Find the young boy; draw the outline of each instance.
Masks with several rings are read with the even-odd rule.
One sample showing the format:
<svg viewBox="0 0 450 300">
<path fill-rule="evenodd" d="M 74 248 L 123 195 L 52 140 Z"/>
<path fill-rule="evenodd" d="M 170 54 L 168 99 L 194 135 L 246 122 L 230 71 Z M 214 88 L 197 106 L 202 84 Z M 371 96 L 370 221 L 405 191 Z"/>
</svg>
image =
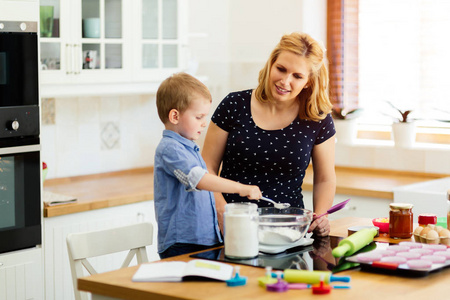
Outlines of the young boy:
<svg viewBox="0 0 450 300">
<path fill-rule="evenodd" d="M 207 118 L 212 100 L 210 93 L 205 85 L 195 78 L 185 73 L 177 73 L 163 81 L 157 92 L 156 100 L 159 117 L 165 126 L 163 137 L 158 146 L 155 154 L 154 179 L 155 207 L 158 226 L 158 252 L 162 258 L 203 250 L 222 242 L 216 213 L 214 197 L 212 192 L 237 193 L 244 197 L 257 200 L 263 195 L 257 186 L 245 185 L 207 173 L 206 165 L 195 142 L 209 123 Z"/>
</svg>

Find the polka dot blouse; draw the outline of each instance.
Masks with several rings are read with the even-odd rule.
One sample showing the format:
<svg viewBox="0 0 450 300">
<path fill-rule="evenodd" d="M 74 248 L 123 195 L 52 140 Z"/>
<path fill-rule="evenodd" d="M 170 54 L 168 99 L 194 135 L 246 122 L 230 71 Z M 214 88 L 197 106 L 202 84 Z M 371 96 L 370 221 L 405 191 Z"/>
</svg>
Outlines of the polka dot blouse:
<svg viewBox="0 0 450 300">
<path fill-rule="evenodd" d="M 321 143 L 332 137 L 335 133 L 334 124 L 330 114 L 323 120 L 319 122 L 304 120 L 297 117 L 292 123 L 283 129 L 275 130 L 263 130 L 254 123 L 251 114 L 250 106 L 252 90 L 229 93 L 218 106 L 212 117 L 212 121 L 218 126 L 229 133 L 223 160 L 221 176 L 242 183 L 255 185 L 259 186 L 264 195 L 278 202 L 288 202 L 294 207 L 303 207 L 302 185 L 305 171 L 309 164 L 313 146 Z M 237 202 L 248 201 L 248 199 L 241 197 L 237 194 L 225 194 L 224 195 L 227 202 Z M 267 206 L 271 204 L 261 200 L 258 206 Z"/>
</svg>

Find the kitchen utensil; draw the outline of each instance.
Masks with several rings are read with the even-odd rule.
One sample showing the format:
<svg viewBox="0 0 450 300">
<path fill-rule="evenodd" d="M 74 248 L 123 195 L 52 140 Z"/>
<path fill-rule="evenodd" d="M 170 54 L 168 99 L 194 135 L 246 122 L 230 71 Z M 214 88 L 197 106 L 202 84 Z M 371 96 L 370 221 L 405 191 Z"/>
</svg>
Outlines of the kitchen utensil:
<svg viewBox="0 0 450 300">
<path fill-rule="evenodd" d="M 259 216 L 258 235 L 259 244 L 272 245 L 291 245 L 304 237 L 309 227 L 312 220 L 312 211 L 300 208 L 294 208 L 294 207 L 283 209 L 278 209 L 274 207 L 264 207 L 258 209 Z"/>
<path fill-rule="evenodd" d="M 329 209 L 328 208 L 327 212 L 314 217 L 314 220 L 319 218 L 325 215 L 333 213 L 342 209 L 350 200 L 351 199 L 348 199 L 344 201 L 333 206 Z"/>
<path fill-rule="evenodd" d="M 335 257 L 349 256 L 353 254 L 374 240 L 372 239 L 378 234 L 378 230 L 374 228 L 366 228 L 359 231 L 340 241 L 337 247 L 332 250 L 332 255 Z"/>
<path fill-rule="evenodd" d="M 303 270 L 285 269 L 283 275 L 284 280 L 289 283 L 302 283 L 315 284 L 320 283 L 321 279 L 323 278 L 324 283 L 337 282 L 335 281 L 346 282 L 350 282 L 350 277 L 346 276 L 334 276 L 331 271 L 315 271 Z"/>
<path fill-rule="evenodd" d="M 273 200 L 266 197 L 261 197 L 261 200 L 267 201 L 273 204 L 275 208 L 282 209 L 289 208 L 290 206 L 290 204 L 288 203 L 278 203 Z"/>
</svg>

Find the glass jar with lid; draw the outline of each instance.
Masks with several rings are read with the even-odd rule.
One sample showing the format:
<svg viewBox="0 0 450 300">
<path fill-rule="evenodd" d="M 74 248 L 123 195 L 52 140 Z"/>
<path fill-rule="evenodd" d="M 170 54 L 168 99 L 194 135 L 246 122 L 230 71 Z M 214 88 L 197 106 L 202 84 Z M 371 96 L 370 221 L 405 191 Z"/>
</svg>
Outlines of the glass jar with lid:
<svg viewBox="0 0 450 300">
<path fill-rule="evenodd" d="M 390 203 L 389 226 L 389 232 L 390 238 L 400 239 L 409 238 L 413 235 L 413 215 L 412 211 L 413 205 L 408 203 Z"/>
<path fill-rule="evenodd" d="M 258 256 L 259 251 L 258 228 L 259 215 L 257 210 L 258 206 L 254 203 L 244 202 L 246 203 L 230 203 L 225 205 L 224 220 L 224 253 L 226 257 L 234 259 L 250 259 Z"/>
</svg>

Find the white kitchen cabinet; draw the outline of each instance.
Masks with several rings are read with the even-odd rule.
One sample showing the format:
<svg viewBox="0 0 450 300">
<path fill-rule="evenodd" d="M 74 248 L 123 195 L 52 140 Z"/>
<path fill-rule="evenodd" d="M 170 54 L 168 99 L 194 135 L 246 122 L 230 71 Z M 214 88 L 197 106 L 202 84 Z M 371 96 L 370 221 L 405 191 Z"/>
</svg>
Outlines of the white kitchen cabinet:
<svg viewBox="0 0 450 300">
<path fill-rule="evenodd" d="M 40 28 L 41 84 L 59 84 L 82 83 L 115 82 L 128 80 L 131 70 L 130 58 L 131 34 L 129 16 L 130 6 L 123 0 L 82 0 L 72 1 L 50 0 L 40 0 L 41 15 L 44 9 L 53 9 L 53 17 L 41 17 Z"/>
<path fill-rule="evenodd" d="M 37 247 L 35 248 L 28 249 L 2 254 L 0 254 L 0 299 L 5 300 L 44 299 L 43 292 L 43 281 L 42 256 L 42 249 Z"/>
<path fill-rule="evenodd" d="M 389 217 L 389 204 L 394 201 L 390 199 L 386 199 L 348 195 L 336 194 L 333 205 L 337 204 L 350 198 L 351 199 L 342 210 L 336 212 L 330 215 L 328 219 L 333 220 L 345 217 L 357 217 L 368 218 Z M 312 192 L 307 191 L 303 191 L 304 200 L 305 208 L 312 210 Z"/>
<path fill-rule="evenodd" d="M 169 75 L 182 69 L 185 64 L 185 51 L 187 16 L 186 0 L 79 0 L 73 1 L 51 0 L 40 0 L 41 10 L 53 8 L 53 18 L 41 18 L 40 48 L 41 68 L 40 78 L 41 82 L 41 96 L 46 97 L 65 95 L 76 95 L 85 88 L 91 94 L 97 92 L 91 87 L 100 84 L 107 84 L 106 88 L 100 88 L 97 93 L 101 94 L 103 90 L 113 91 L 117 94 L 133 92 L 138 82 L 154 90 L 154 86 L 148 83 L 160 82 Z"/>
<path fill-rule="evenodd" d="M 69 233 L 90 231 L 120 226 L 145 221 L 151 222 L 154 226 L 153 245 L 147 247 L 148 257 L 150 261 L 159 260 L 159 256 L 157 253 L 156 239 L 157 229 L 155 218 L 153 201 L 147 201 L 138 203 L 66 215 L 48 218 L 44 218 L 44 261 L 45 283 L 45 300 L 74 299 L 71 275 L 66 243 L 66 238 Z M 90 260 L 95 268 L 100 272 L 105 272 L 119 268 L 127 253 L 124 252 Z M 137 263 L 134 260 L 132 264 Z"/>
</svg>

